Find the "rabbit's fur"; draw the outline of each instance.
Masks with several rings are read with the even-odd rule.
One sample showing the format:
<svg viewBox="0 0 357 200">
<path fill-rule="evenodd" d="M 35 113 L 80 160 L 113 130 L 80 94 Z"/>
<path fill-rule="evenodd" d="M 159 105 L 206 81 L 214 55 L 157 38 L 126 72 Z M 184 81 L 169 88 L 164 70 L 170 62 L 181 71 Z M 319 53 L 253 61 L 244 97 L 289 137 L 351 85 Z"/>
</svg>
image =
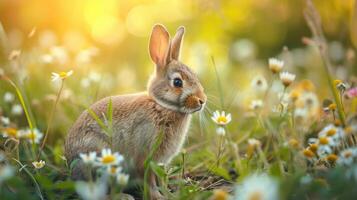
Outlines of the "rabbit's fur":
<svg viewBox="0 0 357 200">
<path fill-rule="evenodd" d="M 152 32 L 149 47 L 150 56 L 156 66 L 155 71 L 151 77 L 147 87 L 147 92 L 133 94 L 108 97 L 101 100 L 92 105 L 91 108 L 98 116 L 102 117 L 106 112 L 109 100 L 111 97 L 113 108 L 113 135 L 112 140 L 102 131 L 100 127 L 87 111 L 83 112 L 69 131 L 68 135 L 65 142 L 65 151 L 67 160 L 70 162 L 77 158 L 79 153 L 84 153 L 92 151 L 100 152 L 104 148 L 112 148 L 113 151 L 119 151 L 124 157 L 126 161 L 131 160 L 135 167 L 136 173 L 142 176 L 144 172 L 144 162 L 152 146 L 155 142 L 160 133 L 164 134 L 161 144 L 153 156 L 156 162 L 167 164 L 180 150 L 184 141 L 190 122 L 191 114 L 202 109 L 206 101 L 206 97 L 202 87 L 196 75 L 185 65 L 179 61 L 180 49 L 184 32 L 184 28 L 180 27 L 171 41 L 169 34 L 162 25 L 154 25 Z M 80 179 L 85 178 L 81 162 L 74 168 L 71 176 L 76 179 Z M 151 179 L 151 194 L 153 199 L 157 198 L 161 195 L 157 190 L 154 176 L 152 174 Z M 182 87 L 178 87 L 174 85 L 174 79 L 178 79 L 182 80 Z"/>
</svg>

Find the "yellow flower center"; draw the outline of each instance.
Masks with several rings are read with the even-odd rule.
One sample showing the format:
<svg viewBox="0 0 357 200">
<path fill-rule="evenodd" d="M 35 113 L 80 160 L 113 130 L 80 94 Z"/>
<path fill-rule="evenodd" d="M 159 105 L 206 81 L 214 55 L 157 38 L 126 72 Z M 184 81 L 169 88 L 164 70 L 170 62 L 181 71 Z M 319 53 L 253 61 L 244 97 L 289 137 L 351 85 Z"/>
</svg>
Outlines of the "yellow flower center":
<svg viewBox="0 0 357 200">
<path fill-rule="evenodd" d="M 116 167 L 111 167 L 110 169 L 110 173 L 113 174 L 117 173 L 116 172 Z"/>
<path fill-rule="evenodd" d="M 310 144 L 309 150 L 313 151 L 311 152 L 316 152 L 318 148 L 318 145 L 316 144 Z"/>
<path fill-rule="evenodd" d="M 225 190 L 217 189 L 219 190 L 215 190 L 214 193 L 213 199 L 216 200 L 224 200 L 228 199 L 228 195 L 227 192 L 223 191 Z"/>
<path fill-rule="evenodd" d="M 35 132 L 30 132 L 27 136 L 27 138 L 31 140 L 35 140 L 36 136 L 34 133 Z"/>
<path fill-rule="evenodd" d="M 259 200 L 264 199 L 261 197 L 263 197 L 261 193 L 258 191 L 253 192 L 251 195 L 250 195 L 248 199 L 251 200 Z"/>
<path fill-rule="evenodd" d="M 294 148 L 298 148 L 299 144 L 299 142 L 295 139 L 290 139 L 289 141 L 289 145 Z"/>
<path fill-rule="evenodd" d="M 348 151 L 344 152 L 344 157 L 347 158 L 348 158 L 352 156 L 352 152 L 351 151 Z"/>
<path fill-rule="evenodd" d="M 322 137 L 319 139 L 319 143 L 323 145 L 327 145 L 329 142 L 328 138 L 326 137 Z"/>
<path fill-rule="evenodd" d="M 294 90 L 294 92 L 293 90 L 290 94 L 291 99 L 294 101 L 296 101 L 300 95 L 300 93 L 299 92 Z"/>
<path fill-rule="evenodd" d="M 328 106 L 330 110 L 333 110 L 333 112 L 336 108 L 336 104 L 333 103 Z"/>
<path fill-rule="evenodd" d="M 327 160 L 331 162 L 335 162 L 338 158 L 338 156 L 334 154 L 331 154 L 327 156 Z"/>
<path fill-rule="evenodd" d="M 60 78 L 64 79 L 65 78 L 67 77 L 67 72 L 60 72 L 59 74 Z"/>
<path fill-rule="evenodd" d="M 304 156 L 308 157 L 309 158 L 315 157 L 313 156 L 316 154 L 312 153 L 314 152 L 309 149 L 305 149 L 303 152 Z"/>
<path fill-rule="evenodd" d="M 104 156 L 102 159 L 102 163 L 107 164 L 111 163 L 115 161 L 115 157 L 112 155 L 106 155 L 108 156 Z"/>
<path fill-rule="evenodd" d="M 334 82 L 335 86 L 336 86 L 342 83 L 342 81 L 340 80 L 334 80 Z"/>
<path fill-rule="evenodd" d="M 327 135 L 328 136 L 332 136 L 336 134 L 336 129 L 332 128 L 333 129 L 328 130 Z"/>
<path fill-rule="evenodd" d="M 6 130 L 5 130 L 7 134 L 11 137 L 17 137 L 17 129 L 13 128 L 6 128 Z"/>
<path fill-rule="evenodd" d="M 228 120 L 227 119 L 225 116 L 220 116 L 217 118 L 217 122 L 220 123 L 227 123 Z"/>
</svg>

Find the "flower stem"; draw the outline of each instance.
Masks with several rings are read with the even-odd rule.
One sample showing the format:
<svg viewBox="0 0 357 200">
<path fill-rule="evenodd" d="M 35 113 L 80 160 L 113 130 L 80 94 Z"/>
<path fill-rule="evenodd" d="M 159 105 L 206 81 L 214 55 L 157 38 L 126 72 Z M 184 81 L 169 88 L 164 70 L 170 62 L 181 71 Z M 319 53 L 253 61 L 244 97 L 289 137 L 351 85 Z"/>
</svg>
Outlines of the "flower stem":
<svg viewBox="0 0 357 200">
<path fill-rule="evenodd" d="M 64 80 L 62 80 L 60 88 L 58 91 L 55 102 L 53 106 L 50 114 L 47 128 L 45 134 L 44 139 L 42 143 L 38 153 L 37 160 L 38 160 L 45 145 L 47 140 L 49 131 L 53 121 L 54 111 L 55 113 L 56 108 L 60 98 L 60 96 L 62 92 L 64 84 Z"/>
</svg>

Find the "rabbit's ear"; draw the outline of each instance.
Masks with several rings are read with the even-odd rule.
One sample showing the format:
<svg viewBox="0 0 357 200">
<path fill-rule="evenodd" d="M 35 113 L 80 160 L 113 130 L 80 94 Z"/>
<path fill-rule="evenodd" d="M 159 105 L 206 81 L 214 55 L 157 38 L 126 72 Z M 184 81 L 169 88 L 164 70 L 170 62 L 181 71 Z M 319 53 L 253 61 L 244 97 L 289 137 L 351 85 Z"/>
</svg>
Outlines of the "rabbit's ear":
<svg viewBox="0 0 357 200">
<path fill-rule="evenodd" d="M 178 28 L 174 37 L 172 40 L 171 49 L 171 59 L 173 59 L 178 60 L 180 55 L 180 50 L 182 43 L 183 36 L 185 31 L 185 28 L 182 26 Z"/>
<path fill-rule="evenodd" d="M 149 48 L 149 50 L 151 58 L 155 64 L 159 67 L 163 67 L 167 64 L 169 59 L 170 45 L 170 38 L 169 34 L 164 26 L 160 24 L 156 24 L 153 28 L 150 39 Z"/>
</svg>

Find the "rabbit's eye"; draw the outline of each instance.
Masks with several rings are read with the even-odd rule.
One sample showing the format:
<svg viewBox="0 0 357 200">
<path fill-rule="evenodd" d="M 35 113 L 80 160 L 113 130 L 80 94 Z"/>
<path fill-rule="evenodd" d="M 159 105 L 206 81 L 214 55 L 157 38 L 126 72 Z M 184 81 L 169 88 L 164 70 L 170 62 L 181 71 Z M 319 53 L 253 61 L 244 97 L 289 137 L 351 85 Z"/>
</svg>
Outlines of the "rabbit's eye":
<svg viewBox="0 0 357 200">
<path fill-rule="evenodd" d="M 181 79 L 179 78 L 175 78 L 173 81 L 173 85 L 176 87 L 182 87 L 183 85 L 183 83 Z"/>
</svg>

